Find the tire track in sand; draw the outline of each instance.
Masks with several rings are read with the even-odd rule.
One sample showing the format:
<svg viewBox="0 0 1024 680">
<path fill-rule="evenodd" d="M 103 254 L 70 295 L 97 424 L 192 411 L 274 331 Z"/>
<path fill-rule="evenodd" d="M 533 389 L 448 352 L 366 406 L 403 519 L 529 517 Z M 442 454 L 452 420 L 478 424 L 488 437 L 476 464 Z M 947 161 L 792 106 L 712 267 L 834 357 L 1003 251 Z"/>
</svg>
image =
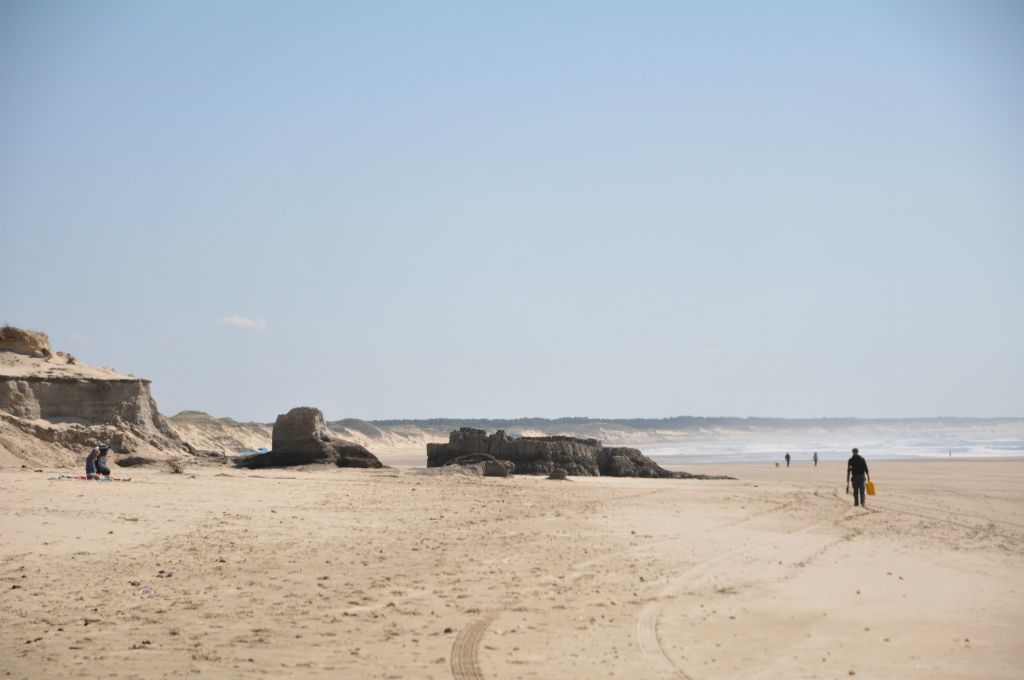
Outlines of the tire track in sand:
<svg viewBox="0 0 1024 680">
<path fill-rule="evenodd" d="M 483 635 L 491 623 L 504 611 L 506 607 L 500 606 L 487 612 L 460 630 L 453 644 L 450 664 L 453 677 L 457 680 L 482 680 L 483 676 L 479 664 L 479 645 Z"/>
<path fill-rule="evenodd" d="M 773 535 L 754 544 L 733 549 L 714 559 L 702 562 L 672 579 L 653 599 L 643 605 L 634 628 L 636 641 L 642 658 L 659 678 L 674 678 L 678 680 L 696 680 L 670 657 L 662 642 L 658 632 L 658 623 L 667 600 L 695 582 L 702 576 L 715 571 L 718 567 L 744 555 L 754 555 L 767 549 L 778 550 L 779 543 L 787 541 L 829 523 L 836 523 L 846 515 L 847 505 L 834 491 L 833 498 L 842 504 L 841 513 L 824 517 L 796 531 L 781 536 Z"/>
<path fill-rule="evenodd" d="M 484 676 L 479 665 L 479 648 L 483 635 L 496 618 L 513 606 L 516 602 L 508 602 L 503 605 L 489 610 L 460 630 L 453 643 L 450 659 L 450 667 L 454 680 L 483 680 Z M 639 552 L 635 546 L 599 557 L 587 559 L 572 565 L 567 580 L 572 583 L 585 575 L 585 569 L 610 560 Z M 797 499 L 789 499 L 778 503 L 773 507 L 758 511 L 741 519 L 727 523 L 725 527 L 733 527 L 790 509 L 796 505 Z M 692 537 L 677 537 L 654 542 L 654 546 L 669 544 L 692 539 Z M 619 497 L 614 500 L 627 500 L 652 495 L 660 491 L 647 492 Z M 721 526 L 706 531 L 719 530 Z M 640 550 L 651 548 L 650 544 Z M 555 581 L 555 577 L 549 577 L 550 581 Z M 689 678 L 683 675 L 678 677 Z"/>
<path fill-rule="evenodd" d="M 873 500 L 870 510 L 890 510 L 903 514 L 948 524 L 970 530 L 984 530 L 994 533 L 1003 533 L 1010 537 L 1019 539 L 1021 535 L 1006 531 L 1007 528 L 1024 529 L 1024 524 L 1000 517 L 996 518 L 962 512 L 955 509 L 943 509 L 910 501 L 902 502 L 887 498 L 883 500 Z M 950 519 L 951 516 L 958 519 Z"/>
</svg>

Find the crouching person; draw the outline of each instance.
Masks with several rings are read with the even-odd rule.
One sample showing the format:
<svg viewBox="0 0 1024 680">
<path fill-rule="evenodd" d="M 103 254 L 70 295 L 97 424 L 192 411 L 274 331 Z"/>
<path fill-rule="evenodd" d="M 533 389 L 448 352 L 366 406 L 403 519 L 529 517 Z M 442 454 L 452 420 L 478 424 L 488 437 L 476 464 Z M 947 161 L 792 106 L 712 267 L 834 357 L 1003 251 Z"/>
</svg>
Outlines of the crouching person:
<svg viewBox="0 0 1024 680">
<path fill-rule="evenodd" d="M 91 450 L 86 459 L 86 475 L 88 479 L 99 479 L 101 475 L 107 477 L 112 473 L 107 465 L 107 455 L 110 447 L 106 445 L 100 445 Z"/>
</svg>

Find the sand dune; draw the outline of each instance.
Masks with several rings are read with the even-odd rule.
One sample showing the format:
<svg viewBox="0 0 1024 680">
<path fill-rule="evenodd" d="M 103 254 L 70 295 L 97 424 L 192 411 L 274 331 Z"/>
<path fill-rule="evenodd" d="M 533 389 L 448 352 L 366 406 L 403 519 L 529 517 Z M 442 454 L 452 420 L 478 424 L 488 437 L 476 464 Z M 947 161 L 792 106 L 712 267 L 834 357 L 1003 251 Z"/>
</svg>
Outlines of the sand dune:
<svg viewBox="0 0 1024 680">
<path fill-rule="evenodd" d="M 1024 460 L 993 462 L 878 462 L 871 469 L 881 491 L 866 511 L 853 509 L 841 489 L 842 467 L 704 466 L 696 471 L 740 476 L 736 482 L 583 478 L 561 483 L 533 477 L 493 479 L 409 469 L 363 470 L 313 469 L 253 473 L 208 466 L 177 476 L 146 468 L 130 484 L 53 480 L 60 472 L 5 471 L 0 476 L 0 508 L 7 519 L 0 530 L 0 654 L 11 677 L 293 677 L 426 678 L 729 678 L 734 677 L 1017 678 L 1024 658 L 1018 635 L 1024 620 L 1024 496 Z"/>
</svg>

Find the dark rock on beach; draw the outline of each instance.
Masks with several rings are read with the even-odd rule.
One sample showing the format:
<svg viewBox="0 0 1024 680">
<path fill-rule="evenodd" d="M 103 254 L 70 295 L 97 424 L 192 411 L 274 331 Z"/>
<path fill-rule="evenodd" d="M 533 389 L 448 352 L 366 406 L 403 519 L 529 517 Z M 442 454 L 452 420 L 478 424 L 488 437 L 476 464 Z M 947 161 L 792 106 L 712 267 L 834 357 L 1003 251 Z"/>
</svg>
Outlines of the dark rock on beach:
<svg viewBox="0 0 1024 680">
<path fill-rule="evenodd" d="M 382 468 L 382 464 L 372 453 L 360 445 L 341 439 L 328 430 L 321 410 L 313 407 L 298 407 L 278 416 L 273 429 L 271 452 L 245 457 L 238 460 L 236 466 L 245 468 L 284 467 L 320 463 L 333 463 L 339 467 Z"/>
<path fill-rule="evenodd" d="M 671 478 L 679 475 L 661 467 L 638 450 L 630 448 L 617 447 L 615 448 L 601 448 L 597 453 L 597 460 L 600 474 L 604 476 L 627 477 L 663 478 Z"/>
<path fill-rule="evenodd" d="M 462 428 L 450 433 L 448 444 L 427 444 L 428 467 L 436 467 L 452 463 L 474 463 L 474 456 L 511 461 L 515 466 L 515 471 L 520 474 L 548 474 L 556 468 L 563 468 L 571 475 L 590 476 L 600 475 L 594 453 L 601 443 L 595 439 L 582 439 L 560 436 L 536 437 L 511 437 L 501 430 L 490 436 L 486 431 L 472 428 Z"/>
<path fill-rule="evenodd" d="M 515 466 L 511 461 L 503 460 L 488 460 L 483 463 L 483 476 L 494 477 L 510 477 L 515 471 Z"/>
<path fill-rule="evenodd" d="M 599 440 L 559 436 L 529 437 L 513 437 L 500 430 L 489 436 L 485 430 L 464 427 L 450 432 L 448 444 L 427 444 L 428 467 L 474 464 L 494 459 L 512 462 L 516 473 L 552 475 L 558 469 L 571 476 L 602 476 L 664 478 L 702 478 L 703 476 L 665 470 L 635 448 L 605 448 Z"/>
</svg>

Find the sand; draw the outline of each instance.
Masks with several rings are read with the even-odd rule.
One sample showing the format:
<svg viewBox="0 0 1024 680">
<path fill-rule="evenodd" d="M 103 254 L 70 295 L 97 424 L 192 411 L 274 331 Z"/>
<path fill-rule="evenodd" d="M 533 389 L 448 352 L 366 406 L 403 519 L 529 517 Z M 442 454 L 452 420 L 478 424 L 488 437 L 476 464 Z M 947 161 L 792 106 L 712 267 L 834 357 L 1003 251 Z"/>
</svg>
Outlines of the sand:
<svg viewBox="0 0 1024 680">
<path fill-rule="evenodd" d="M 55 354 L 48 358 L 37 358 L 9 351 L 0 351 L 0 376 L 7 378 L 22 378 L 31 377 L 53 379 L 97 380 L 135 380 L 134 376 L 122 374 L 110 368 L 69 362 L 69 357 L 64 354 Z"/>
<path fill-rule="evenodd" d="M 429 474 L 420 469 L 240 471 L 216 466 L 196 467 L 181 475 L 137 467 L 129 484 L 50 479 L 68 470 L 0 471 L 0 661 L 3 677 L 549 678 L 1019 678 L 1024 664 L 1024 460 L 997 461 L 871 461 L 880 494 L 859 510 L 842 491 L 842 464 L 798 464 L 788 470 L 763 464 L 690 466 L 689 470 L 737 475 L 739 481 L 495 478 Z"/>
</svg>

